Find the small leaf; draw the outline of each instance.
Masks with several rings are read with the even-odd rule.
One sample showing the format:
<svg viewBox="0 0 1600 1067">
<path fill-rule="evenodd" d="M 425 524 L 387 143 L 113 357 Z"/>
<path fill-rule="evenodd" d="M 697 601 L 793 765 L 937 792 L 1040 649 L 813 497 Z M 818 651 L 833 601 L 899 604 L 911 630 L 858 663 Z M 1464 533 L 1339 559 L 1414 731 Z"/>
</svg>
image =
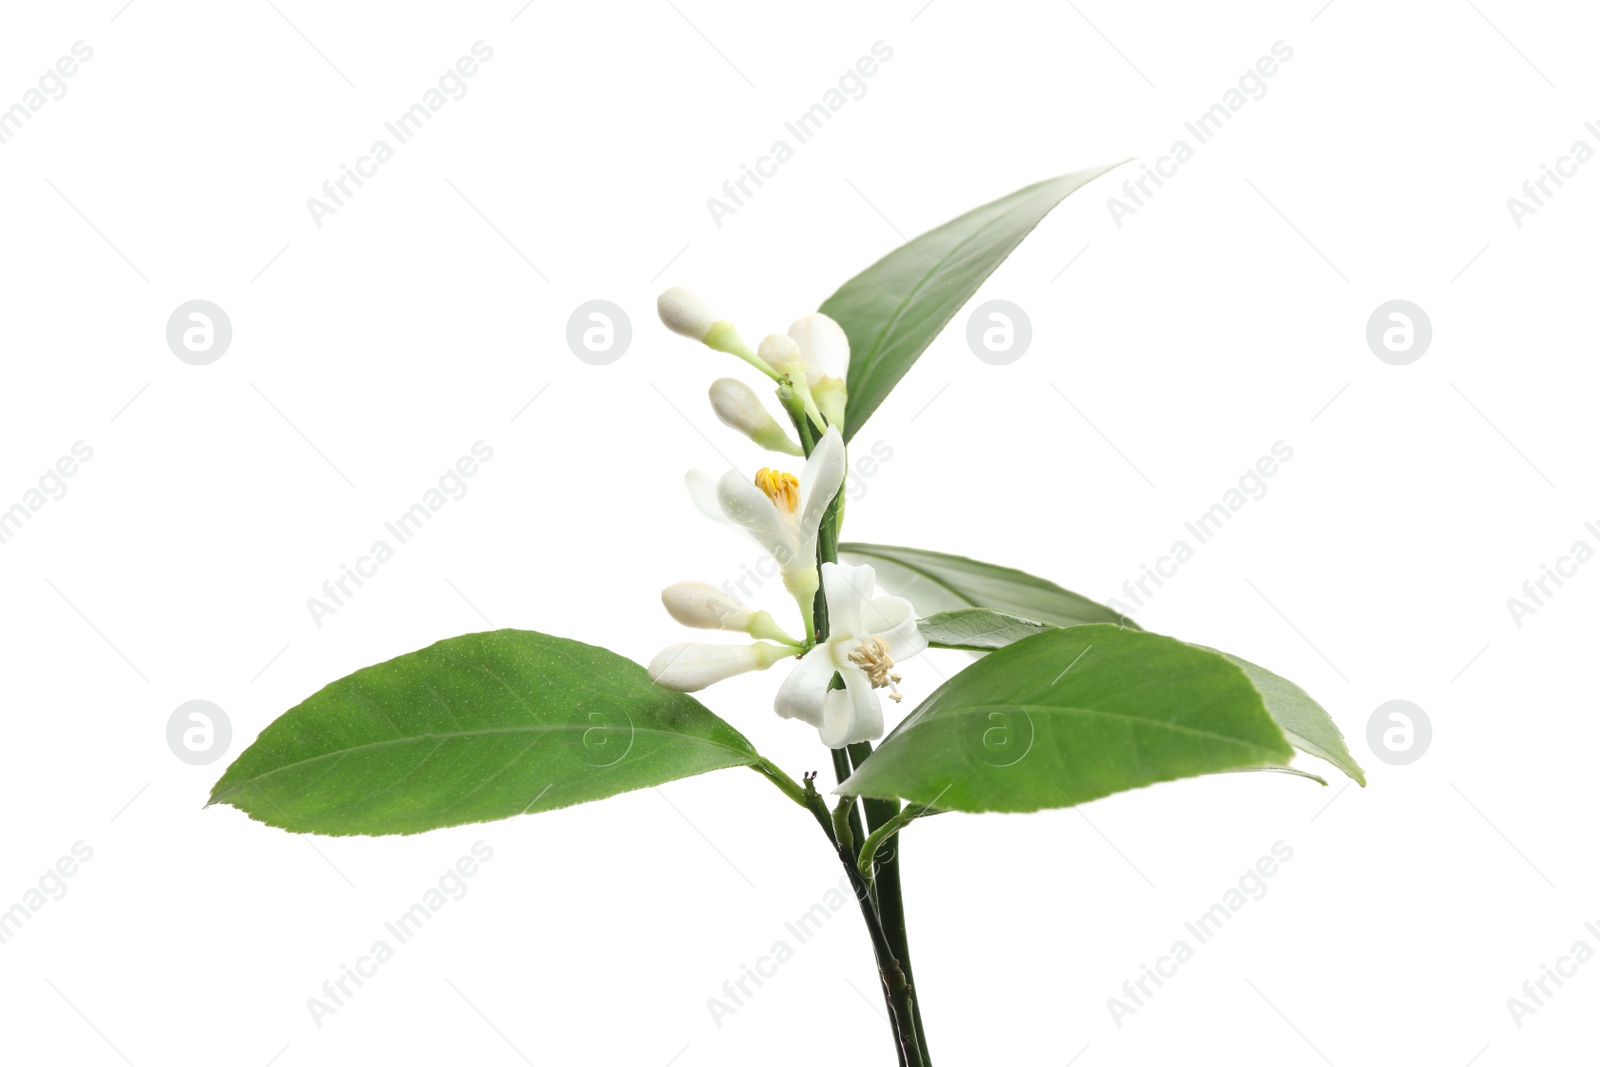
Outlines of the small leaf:
<svg viewBox="0 0 1600 1067">
<path fill-rule="evenodd" d="M 1366 784 L 1363 770 L 1350 754 L 1342 733 L 1329 714 L 1299 686 L 1255 664 L 1228 653 L 1219 653 L 1242 669 L 1261 693 L 1267 707 L 1292 745 L 1337 767 L 1364 788 Z"/>
<path fill-rule="evenodd" d="M 1220 654 L 1167 637 L 1108 625 L 1086 625 L 1048 631 L 991 653 L 946 682 L 890 734 L 838 791 L 864 797 L 897 798 L 958 811 L 1025 811 L 1068 806 L 1157 782 L 1216 772 L 1285 765 L 1294 753 L 1244 669 Z"/>
<path fill-rule="evenodd" d="M 919 629 L 932 647 L 978 651 L 997 649 L 1054 628 L 1051 624 L 1006 613 L 977 608 L 966 608 L 937 613 L 918 620 Z"/>
<path fill-rule="evenodd" d="M 851 345 L 845 437 L 848 442 L 981 284 L 1062 199 L 1113 167 L 1103 166 L 1065 175 L 1034 184 L 973 210 L 897 248 L 844 284 L 819 309 L 842 325 Z"/>
<path fill-rule="evenodd" d="M 559 808 L 712 770 L 756 764 L 760 758 L 746 739 L 692 697 L 655 687 L 642 667 L 603 648 L 529 631 L 502 630 L 460 636 L 361 670 L 330 684 L 271 723 L 214 785 L 210 802 L 234 805 L 259 821 L 297 832 L 328 834 L 405 834 Z"/>
<path fill-rule="evenodd" d="M 873 564 L 880 580 L 913 603 L 921 617 L 968 606 L 986 608 L 1062 627 L 1102 623 L 1110 623 L 1137 630 L 1138 626 L 1130 619 L 1100 604 L 1022 571 L 944 553 L 900 547 L 860 543 L 840 544 L 839 555 L 848 562 Z"/>
</svg>

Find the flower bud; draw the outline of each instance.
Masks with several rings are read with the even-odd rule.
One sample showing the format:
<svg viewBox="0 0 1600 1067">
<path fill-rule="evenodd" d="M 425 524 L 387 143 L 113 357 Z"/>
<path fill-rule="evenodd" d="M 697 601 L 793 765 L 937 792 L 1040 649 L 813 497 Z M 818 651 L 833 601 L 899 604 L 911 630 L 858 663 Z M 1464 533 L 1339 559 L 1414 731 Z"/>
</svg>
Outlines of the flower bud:
<svg viewBox="0 0 1600 1067">
<path fill-rule="evenodd" d="M 663 591 L 662 601 L 669 614 L 682 625 L 703 629 L 743 631 L 753 614 L 720 590 L 706 583 L 687 581 L 674 584 Z"/>
<path fill-rule="evenodd" d="M 813 313 L 795 321 L 787 333 L 796 343 L 802 357 L 809 383 L 814 387 L 827 377 L 844 378 L 847 374 L 850 355 L 849 340 L 841 326 L 829 316 L 821 313 Z"/>
<path fill-rule="evenodd" d="M 698 341 L 704 341 L 717 319 L 695 293 L 683 287 L 675 287 L 662 292 L 657 301 L 658 313 L 663 323 L 674 332 Z"/>
<path fill-rule="evenodd" d="M 670 615 L 680 624 L 696 628 L 743 632 L 755 637 L 798 647 L 799 643 L 782 630 L 766 611 L 750 611 L 722 591 L 706 583 L 688 581 L 676 583 L 662 592 L 662 601 Z"/>
<path fill-rule="evenodd" d="M 754 390 L 736 379 L 723 378 L 714 382 L 710 389 L 710 398 L 714 411 L 723 423 L 740 432 L 767 449 L 797 456 L 803 453 L 777 421 L 764 407 Z"/>
<path fill-rule="evenodd" d="M 653 659 L 648 669 L 649 679 L 664 688 L 682 692 L 693 692 L 719 681 L 754 670 L 764 670 L 783 659 L 794 655 L 794 649 L 774 644 L 760 642 L 748 645 L 715 645 L 699 643 L 678 644 L 665 649 Z"/>
<path fill-rule="evenodd" d="M 754 390 L 738 379 L 722 378 L 713 382 L 709 390 L 709 397 L 715 413 L 724 424 L 748 436 L 752 436 L 767 423 L 774 421 L 763 406 Z"/>
<path fill-rule="evenodd" d="M 783 334 L 771 334 L 762 340 L 757 350 L 758 357 L 779 372 L 790 375 L 794 378 L 797 389 L 803 389 L 810 384 L 806 376 L 800 347 L 793 338 Z"/>
<path fill-rule="evenodd" d="M 772 366 L 779 376 L 786 377 L 792 388 L 792 397 L 797 398 L 807 417 L 821 431 L 827 424 L 813 397 L 801 349 L 794 338 L 781 334 L 772 334 L 763 339 L 758 350 L 758 358 Z M 791 394 L 786 392 L 784 387 L 780 387 L 779 395 L 788 406 Z"/>
<path fill-rule="evenodd" d="M 725 352 L 744 360 L 768 376 L 776 378 L 777 374 L 748 347 L 730 322 L 716 318 L 709 308 L 691 291 L 682 287 L 674 287 L 662 293 L 657 300 L 658 314 L 664 324 L 675 332 L 700 342 L 715 350 Z"/>
</svg>

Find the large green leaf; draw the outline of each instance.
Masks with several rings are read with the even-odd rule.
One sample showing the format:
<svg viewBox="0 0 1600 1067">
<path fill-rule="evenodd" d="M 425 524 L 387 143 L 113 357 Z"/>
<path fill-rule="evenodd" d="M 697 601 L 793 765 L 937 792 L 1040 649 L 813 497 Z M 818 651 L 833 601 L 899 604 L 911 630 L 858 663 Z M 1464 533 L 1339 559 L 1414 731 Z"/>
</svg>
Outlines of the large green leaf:
<svg viewBox="0 0 1600 1067">
<path fill-rule="evenodd" d="M 1298 685 L 1245 659 L 1223 652 L 1216 652 L 1242 668 L 1261 694 L 1266 708 L 1294 747 L 1333 764 L 1364 788 L 1364 771 L 1351 755 L 1342 734 L 1330 714 Z M 985 651 L 998 649 L 1053 627 L 1047 624 L 1015 615 L 981 609 L 958 609 L 933 614 L 919 620 L 919 628 L 933 647 Z M 1324 780 L 1306 772 L 1297 772 L 1325 784 Z"/>
<path fill-rule="evenodd" d="M 880 580 L 913 603 L 920 617 L 967 607 L 988 608 L 1063 627 L 1107 622 L 1138 630 L 1136 623 L 1105 606 L 1022 571 L 937 552 L 900 547 L 848 542 L 839 546 L 840 557 L 848 562 L 873 564 Z"/>
<path fill-rule="evenodd" d="M 1228 653 L 1218 653 L 1242 668 L 1262 695 L 1268 709 L 1283 730 L 1288 740 L 1294 747 L 1333 764 L 1361 786 L 1367 785 L 1363 770 L 1350 754 L 1342 733 L 1328 712 L 1298 685 L 1260 666 Z"/>
<path fill-rule="evenodd" d="M 1103 166 L 1053 178 L 1027 187 L 970 211 L 894 250 L 850 280 L 824 302 L 819 310 L 838 321 L 851 341 L 845 438 L 850 439 L 988 276 L 1063 198 L 1113 167 Z"/>
<path fill-rule="evenodd" d="M 1045 632 L 996 651 L 950 679 L 913 712 L 839 789 L 841 793 L 878 798 L 900 798 L 946 810 L 1018 812 L 1073 805 L 1132 788 L 1195 775 L 1286 764 L 1294 753 L 1245 670 L 1220 654 L 1164 636 L 1107 625 L 1087 625 Z"/>
<path fill-rule="evenodd" d="M 760 758 L 746 739 L 690 696 L 656 687 L 641 666 L 604 649 L 535 632 L 502 630 L 460 636 L 361 670 L 330 684 L 271 723 L 215 784 L 210 802 L 232 804 L 259 821 L 294 831 L 327 834 L 402 834 L 559 808 L 716 769 L 756 764 Z"/>
<path fill-rule="evenodd" d="M 1049 624 L 1007 613 L 978 608 L 965 608 L 936 613 L 919 619 L 918 626 L 924 638 L 934 647 L 975 651 L 984 651 L 998 649 L 1056 627 Z"/>
</svg>

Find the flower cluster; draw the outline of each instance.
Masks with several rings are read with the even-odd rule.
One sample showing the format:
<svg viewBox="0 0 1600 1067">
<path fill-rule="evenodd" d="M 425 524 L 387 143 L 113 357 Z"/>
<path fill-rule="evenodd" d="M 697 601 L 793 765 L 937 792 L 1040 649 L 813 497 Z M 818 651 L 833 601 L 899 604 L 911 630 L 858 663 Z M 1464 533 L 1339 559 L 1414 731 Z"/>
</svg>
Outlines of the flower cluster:
<svg viewBox="0 0 1600 1067">
<path fill-rule="evenodd" d="M 662 592 L 663 603 L 674 619 L 689 627 L 744 633 L 757 640 L 746 644 L 679 643 L 661 651 L 649 666 L 650 677 L 664 688 L 692 692 L 737 674 L 766 669 L 784 659 L 799 657 L 774 699 L 776 713 L 817 727 L 824 744 L 833 749 L 883 736 L 884 718 L 878 690 L 886 688 L 899 701 L 897 663 L 926 649 L 911 603 L 899 597 L 874 597 L 874 569 L 819 560 L 818 545 L 824 522 L 838 522 L 837 501 L 846 471 L 846 449 L 840 430 L 845 415 L 849 342 L 842 328 L 825 314 L 811 314 L 796 321 L 786 334 L 771 334 L 752 352 L 729 322 L 717 318 L 690 291 L 672 288 L 657 300 L 661 319 L 671 330 L 744 360 L 778 383 L 778 396 L 802 441 L 798 445 L 747 384 L 727 377 L 710 386 L 711 403 L 720 420 L 770 451 L 807 458 L 800 475 L 763 467 L 752 479 L 732 470 L 717 480 L 695 471 L 686 479 L 691 497 L 704 514 L 748 532 L 773 558 L 802 618 L 802 638 L 791 637 L 767 611 L 751 611 L 710 584 L 679 582 Z M 828 620 L 827 637 L 820 637 L 813 615 L 820 586 Z"/>
</svg>

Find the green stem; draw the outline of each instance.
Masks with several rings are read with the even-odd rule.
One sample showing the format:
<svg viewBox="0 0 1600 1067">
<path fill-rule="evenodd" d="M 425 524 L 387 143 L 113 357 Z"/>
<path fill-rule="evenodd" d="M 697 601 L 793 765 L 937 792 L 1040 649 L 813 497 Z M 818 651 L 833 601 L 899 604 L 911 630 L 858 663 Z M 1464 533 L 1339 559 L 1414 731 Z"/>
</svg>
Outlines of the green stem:
<svg viewBox="0 0 1600 1067">
<path fill-rule="evenodd" d="M 899 868 L 899 844 L 897 840 L 886 857 L 880 859 L 862 849 L 868 861 L 863 872 L 870 877 L 879 914 L 892 951 L 899 962 L 908 982 L 914 983 L 914 975 L 909 955 L 909 945 Z M 869 832 L 868 842 L 903 815 L 898 801 L 863 800 Z M 913 1002 L 913 1020 L 924 1055 L 928 1047 L 919 1003 Z M 851 747 L 852 762 L 857 767 L 871 755 L 870 743 Z M 891 830 L 881 835 L 873 848 L 873 853 L 902 825 L 917 815 L 908 815 Z M 927 808 L 918 808 L 915 814 L 922 814 Z M 914 810 L 908 805 L 906 812 Z"/>
<path fill-rule="evenodd" d="M 871 831 L 862 845 L 858 857 L 858 866 L 864 877 L 875 878 L 874 860 L 879 849 L 892 837 L 913 820 L 932 809 L 920 805 L 909 805 L 894 816 Z"/>
<path fill-rule="evenodd" d="M 779 379 L 779 374 L 753 351 L 748 346 L 739 336 L 736 330 L 730 322 L 723 320 L 713 324 L 702 342 L 710 348 L 737 356 L 772 379 Z"/>
<path fill-rule="evenodd" d="M 817 442 L 817 433 L 805 409 L 803 400 L 795 393 L 792 386 L 785 381 L 780 387 L 779 392 L 780 401 L 789 415 L 799 437 L 804 456 L 809 457 Z"/>
<path fill-rule="evenodd" d="M 853 797 L 844 796 L 834 807 L 832 813 L 832 821 L 835 840 L 842 848 L 853 849 L 855 840 L 859 840 L 849 822 L 849 816 L 854 813 Z"/>
<path fill-rule="evenodd" d="M 866 836 L 859 809 L 853 800 L 847 805 L 847 825 L 854 841 L 863 841 Z M 842 784 L 852 771 L 845 749 L 831 750 L 835 772 L 836 784 Z"/>
<path fill-rule="evenodd" d="M 857 869 L 853 853 L 835 838 L 833 814 L 812 784 L 812 775 L 806 781 L 808 805 L 828 838 L 848 876 L 869 932 L 894 1035 L 900 1064 L 904 1067 L 927 1067 L 917 1030 L 915 1000 L 911 983 L 893 954 L 878 914 L 872 903 L 870 887 Z"/>
<path fill-rule="evenodd" d="M 804 789 L 782 770 L 765 758 L 761 758 L 758 763 L 751 765 L 751 769 L 761 774 L 774 784 L 787 796 L 803 807 L 810 807 Z"/>
<path fill-rule="evenodd" d="M 904 961 L 902 947 L 897 942 L 893 909 L 898 904 L 899 888 L 897 874 L 891 869 L 893 877 L 880 879 L 871 867 L 862 872 L 873 888 L 874 898 L 892 945 L 896 950 L 896 958 Z M 898 801 L 861 798 L 860 803 L 868 836 L 899 812 Z M 873 752 L 871 742 L 861 742 L 848 747 L 848 752 L 852 769 L 859 768 Z M 887 896 L 891 910 L 885 911 L 885 896 Z"/>
</svg>

